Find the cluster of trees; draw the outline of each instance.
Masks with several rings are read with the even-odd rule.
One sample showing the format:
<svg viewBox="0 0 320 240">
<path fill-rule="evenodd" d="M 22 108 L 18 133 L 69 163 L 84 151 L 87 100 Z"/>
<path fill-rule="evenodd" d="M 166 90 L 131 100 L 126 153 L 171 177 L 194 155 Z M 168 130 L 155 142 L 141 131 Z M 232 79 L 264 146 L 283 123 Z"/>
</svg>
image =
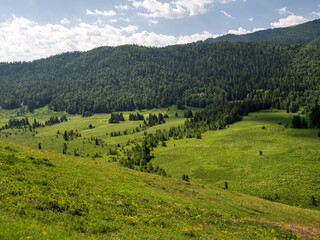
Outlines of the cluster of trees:
<svg viewBox="0 0 320 240">
<path fill-rule="evenodd" d="M 0 131 L 3 130 L 7 129 L 20 128 L 24 127 L 25 128 L 29 128 L 30 132 L 33 129 L 41 127 L 49 126 L 63 122 L 68 120 L 66 116 L 62 116 L 59 121 L 58 117 L 52 117 L 43 124 L 35 119 L 34 120 L 32 124 L 30 123 L 28 118 L 26 117 L 19 120 L 20 119 L 10 119 L 7 124 L 5 124 L 1 129 L 0 127 Z"/>
<path fill-rule="evenodd" d="M 66 116 L 64 114 L 60 119 L 56 116 L 57 117 L 50 117 L 50 119 L 46 121 L 45 120 L 45 125 L 48 126 L 50 126 L 64 122 L 67 122 L 68 120 Z"/>
<path fill-rule="evenodd" d="M 4 127 L 2 127 L 2 131 L 4 129 L 15 128 L 19 128 L 27 126 L 31 126 L 30 125 L 29 121 L 27 117 L 24 118 L 20 120 L 18 119 L 10 119 L 7 124 L 6 123 Z"/>
<path fill-rule="evenodd" d="M 142 114 L 137 113 L 135 114 L 131 114 L 130 112 L 129 117 L 129 121 L 137 121 L 144 120 L 144 115 Z"/>
<path fill-rule="evenodd" d="M 317 104 L 313 107 L 312 107 L 310 115 L 311 127 L 315 127 L 320 128 L 320 105 Z"/>
<path fill-rule="evenodd" d="M 311 111 L 309 115 L 310 123 L 310 127 L 312 128 L 317 127 L 315 128 L 320 128 L 320 105 L 316 104 L 311 109 Z M 305 119 L 307 118 L 302 117 L 299 115 L 294 115 L 292 121 L 292 127 L 295 128 L 308 128 L 308 121 Z"/>
<path fill-rule="evenodd" d="M 123 118 L 123 113 L 111 113 L 111 116 L 109 120 L 109 123 L 119 123 L 121 121 L 125 121 L 124 116 Z"/>
<path fill-rule="evenodd" d="M 73 138 L 77 138 L 82 136 L 81 135 L 78 131 L 79 130 L 72 131 L 74 130 L 70 130 L 68 131 L 64 131 L 63 135 L 63 139 L 66 141 L 73 140 Z M 58 134 L 60 134 L 59 130 L 57 133 Z"/>
<path fill-rule="evenodd" d="M 148 134 L 144 139 L 141 144 L 138 143 L 134 145 L 131 149 L 124 150 L 125 157 L 122 157 L 119 162 L 121 165 L 129 168 L 134 169 L 145 172 L 153 173 L 164 176 L 167 176 L 166 172 L 164 169 L 157 167 L 159 166 L 154 167 L 150 161 L 155 157 L 151 153 L 154 147 L 157 147 L 159 140 L 157 136 L 157 134 Z"/>
<path fill-rule="evenodd" d="M 308 126 L 305 118 L 304 118 L 299 115 L 295 115 L 294 117 L 293 115 L 292 124 L 292 128 L 307 128 Z"/>
<path fill-rule="evenodd" d="M 66 111 L 72 114 L 105 113 L 162 107 L 177 104 L 180 109 L 186 106 L 205 107 L 211 104 L 219 104 L 225 101 L 248 100 L 257 101 L 261 96 L 268 98 L 273 107 L 294 111 L 297 106 L 306 106 L 319 98 L 320 69 L 316 66 L 320 66 L 320 49 L 318 44 L 293 45 L 264 43 L 234 43 L 220 42 L 209 44 L 198 43 L 160 48 L 148 48 L 137 46 L 105 47 L 82 53 L 68 53 L 37 61 L 25 63 L 0 63 L 0 85 L 6 87 L 0 88 L 0 106 L 7 109 L 19 108 L 22 104 L 28 106 L 29 111 L 48 104 L 55 111 Z"/>
<path fill-rule="evenodd" d="M 147 126 L 151 127 L 157 125 L 165 123 L 165 118 L 168 118 L 168 115 L 167 114 L 163 115 L 162 113 L 159 113 L 158 116 L 154 114 L 149 114 L 149 115 L 145 121 L 144 120 L 144 125 Z"/>
</svg>

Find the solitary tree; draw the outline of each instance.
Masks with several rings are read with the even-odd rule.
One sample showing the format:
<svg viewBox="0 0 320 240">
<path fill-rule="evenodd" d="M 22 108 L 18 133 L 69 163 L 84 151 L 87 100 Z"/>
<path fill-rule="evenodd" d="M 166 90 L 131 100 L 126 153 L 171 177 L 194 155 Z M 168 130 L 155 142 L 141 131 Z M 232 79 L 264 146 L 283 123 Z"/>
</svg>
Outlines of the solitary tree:
<svg viewBox="0 0 320 240">
<path fill-rule="evenodd" d="M 67 148 L 68 148 L 66 143 L 64 143 L 63 148 L 63 154 L 66 154 L 67 152 Z"/>
<path fill-rule="evenodd" d="M 63 136 L 65 141 L 68 141 L 69 139 L 67 131 L 65 131 Z"/>
</svg>

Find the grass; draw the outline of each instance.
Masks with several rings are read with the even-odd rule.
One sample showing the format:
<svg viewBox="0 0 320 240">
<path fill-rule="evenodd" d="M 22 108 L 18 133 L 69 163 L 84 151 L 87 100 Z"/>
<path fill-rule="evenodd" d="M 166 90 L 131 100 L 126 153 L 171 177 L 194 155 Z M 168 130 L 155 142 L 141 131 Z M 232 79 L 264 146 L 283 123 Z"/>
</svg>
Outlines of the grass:
<svg viewBox="0 0 320 240">
<path fill-rule="evenodd" d="M 319 207 L 312 205 L 312 196 L 319 202 L 320 197 L 319 166 L 320 154 L 318 129 L 298 129 L 286 128 L 285 124 L 290 124 L 293 115 L 282 111 L 270 110 L 250 114 L 241 121 L 223 130 L 206 132 L 202 135 L 202 139 L 169 140 L 166 147 L 160 146 L 154 150 L 155 158 L 152 163 L 165 169 L 171 178 L 142 173 L 117 166 L 117 163 L 110 163 L 109 149 L 118 149 L 133 141 L 140 141 L 143 137 L 143 131 L 132 133 L 142 122 L 125 121 L 118 124 L 108 124 L 110 114 L 97 114 L 87 118 L 53 112 L 46 107 L 17 117 L 18 110 L 0 110 L 0 124 L 4 125 L 10 119 L 28 117 L 31 123 L 34 118 L 43 123 L 51 117 L 67 115 L 69 121 L 48 127 L 38 128 L 32 132 L 21 130 L 3 130 L 0 135 L 0 199 L 0 239 L 174 239 L 275 239 L 320 238 L 320 218 Z M 164 124 L 149 128 L 145 131 L 152 133 L 159 129 L 165 129 L 184 124 L 183 111 L 179 111 L 179 117 L 175 117 L 176 109 L 172 107 L 168 109 L 157 109 L 141 111 L 145 116 L 150 113 L 167 113 L 169 117 Z M 64 141 L 62 132 L 76 129 L 82 136 L 67 142 L 69 155 L 60 155 Z M 131 134 L 111 137 L 110 132 L 128 130 Z M 180 180 L 182 174 L 187 174 L 192 183 Z M 95 138 L 101 139 L 103 144 L 95 145 Z M 78 152 L 83 158 L 73 157 L 74 151 Z M 127 120 L 130 112 L 124 112 L 124 116 Z M 37 150 L 39 142 L 43 149 Z M 228 181 L 228 190 L 223 189 Z M 95 128 L 89 129 L 90 123 Z"/>
<path fill-rule="evenodd" d="M 123 117 L 127 120 L 118 124 L 111 124 L 108 122 L 110 118 L 110 114 L 96 114 L 90 117 L 83 117 L 79 115 L 69 115 L 65 113 L 57 113 L 50 110 L 46 107 L 38 109 L 33 113 L 27 113 L 22 116 L 17 117 L 19 110 L 0 110 L 0 123 L 3 127 L 10 119 L 17 119 L 27 117 L 32 124 L 34 119 L 43 123 L 52 116 L 56 116 L 60 117 L 64 115 L 68 117 L 69 121 L 43 128 L 36 128 L 34 132 L 19 130 L 5 130 L 0 133 L 0 140 L 17 143 L 34 148 L 38 148 L 39 142 L 43 149 L 56 152 L 62 152 L 64 142 L 63 135 L 64 131 L 76 130 L 81 134 L 81 138 L 75 138 L 71 141 L 67 142 L 68 148 L 67 153 L 73 155 L 75 151 L 81 156 L 91 157 L 98 155 L 108 159 L 108 155 L 109 149 L 113 149 L 119 146 L 125 146 L 130 141 L 138 141 L 142 139 L 144 135 L 143 131 L 132 134 L 132 131 L 144 123 L 141 121 L 128 121 L 130 112 L 125 112 Z M 166 109 L 155 109 L 139 111 L 147 117 L 149 113 L 156 114 L 161 113 L 170 115 L 165 124 L 146 129 L 147 133 L 152 133 L 159 129 L 167 129 L 173 126 L 182 125 L 185 120 L 183 116 L 185 111 L 181 110 L 177 110 L 173 107 Z M 122 135 L 115 137 L 111 137 L 111 132 L 120 131 Z M 101 139 L 103 144 L 95 145 L 95 138 Z M 131 134 L 125 135 L 122 132 L 127 129 Z M 90 124 L 95 127 L 91 129 L 89 127 Z M 179 116 L 174 116 L 177 111 Z M 57 134 L 58 130 L 61 134 Z"/>
<path fill-rule="evenodd" d="M 320 166 L 320 139 L 317 135 L 318 129 L 298 129 L 286 128 L 284 124 L 291 124 L 292 114 L 276 110 L 267 110 L 250 114 L 241 121 L 230 126 L 224 130 L 206 132 L 201 139 L 193 139 L 171 140 L 167 142 L 167 147 L 160 147 L 154 150 L 156 158 L 151 162 L 165 169 L 167 173 L 176 178 L 181 178 L 181 174 L 187 174 L 192 182 L 222 187 L 228 181 L 228 187 L 232 190 L 287 204 L 310 208 L 320 209 L 312 204 L 312 196 L 320 200 L 319 178 Z"/>
<path fill-rule="evenodd" d="M 320 211 L 308 210 L 289 206 L 215 187 L 194 183 L 188 183 L 181 180 L 143 173 L 120 167 L 100 159 L 94 159 L 81 158 L 0 142 L 0 239 L 190 239 L 290 239 L 307 238 L 316 239 L 320 237 Z"/>
</svg>

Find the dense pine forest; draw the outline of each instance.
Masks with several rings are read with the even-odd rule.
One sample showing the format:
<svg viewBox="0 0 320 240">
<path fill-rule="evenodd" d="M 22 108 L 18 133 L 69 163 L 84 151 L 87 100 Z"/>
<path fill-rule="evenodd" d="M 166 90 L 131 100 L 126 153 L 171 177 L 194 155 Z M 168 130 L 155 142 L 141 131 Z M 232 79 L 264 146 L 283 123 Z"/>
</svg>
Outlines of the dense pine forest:
<svg viewBox="0 0 320 240">
<path fill-rule="evenodd" d="M 203 108 L 211 104 L 220 104 L 232 101 L 245 101 L 259 104 L 259 108 L 266 108 L 270 107 L 295 112 L 299 106 L 305 106 L 307 111 L 319 100 L 320 72 L 320 51 L 319 44 L 314 43 L 306 44 L 248 43 L 237 43 L 220 42 L 208 44 L 199 43 L 171 46 L 163 48 L 149 48 L 131 45 L 116 47 L 103 47 L 87 52 L 67 53 L 32 62 L 0 63 L 0 81 L 1 85 L 0 94 L 0 106 L 5 109 L 12 109 L 27 106 L 29 111 L 47 105 L 55 111 L 66 111 L 71 114 L 79 114 L 102 113 L 159 107 L 164 107 L 176 104 L 180 107 L 190 106 Z"/>
</svg>

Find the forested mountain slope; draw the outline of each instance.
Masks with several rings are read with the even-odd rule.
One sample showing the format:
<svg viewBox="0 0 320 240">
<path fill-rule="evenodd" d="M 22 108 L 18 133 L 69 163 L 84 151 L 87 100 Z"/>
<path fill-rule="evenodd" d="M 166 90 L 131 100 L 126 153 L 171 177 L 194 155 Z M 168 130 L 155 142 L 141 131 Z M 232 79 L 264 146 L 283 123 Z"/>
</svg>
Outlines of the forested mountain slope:
<svg viewBox="0 0 320 240">
<path fill-rule="evenodd" d="M 212 103 L 219 103 L 227 101 L 244 99 L 261 102 L 268 106 L 272 106 L 276 108 L 288 108 L 294 104 L 303 105 L 314 101 L 319 98 L 320 70 L 320 48 L 318 44 L 294 45 L 263 43 L 234 43 L 220 42 L 208 44 L 199 43 L 184 45 L 172 46 L 164 48 L 149 48 L 136 46 L 104 47 L 98 48 L 88 52 L 67 53 L 32 62 L 18 63 L 0 63 L 0 106 L 7 109 L 20 107 L 22 103 L 31 110 L 49 104 L 54 110 L 65 111 L 71 113 L 98 112 L 108 112 L 138 109 L 173 105 L 179 100 L 187 106 L 204 107 Z"/>
<path fill-rule="evenodd" d="M 217 38 L 211 38 L 204 41 L 206 43 L 223 41 L 234 42 L 263 42 L 286 43 L 312 43 L 310 42 L 316 43 L 320 42 L 320 19 L 298 25 L 284 28 L 280 28 L 270 29 L 259 31 L 253 33 L 240 35 L 230 34 L 225 35 Z"/>
</svg>

